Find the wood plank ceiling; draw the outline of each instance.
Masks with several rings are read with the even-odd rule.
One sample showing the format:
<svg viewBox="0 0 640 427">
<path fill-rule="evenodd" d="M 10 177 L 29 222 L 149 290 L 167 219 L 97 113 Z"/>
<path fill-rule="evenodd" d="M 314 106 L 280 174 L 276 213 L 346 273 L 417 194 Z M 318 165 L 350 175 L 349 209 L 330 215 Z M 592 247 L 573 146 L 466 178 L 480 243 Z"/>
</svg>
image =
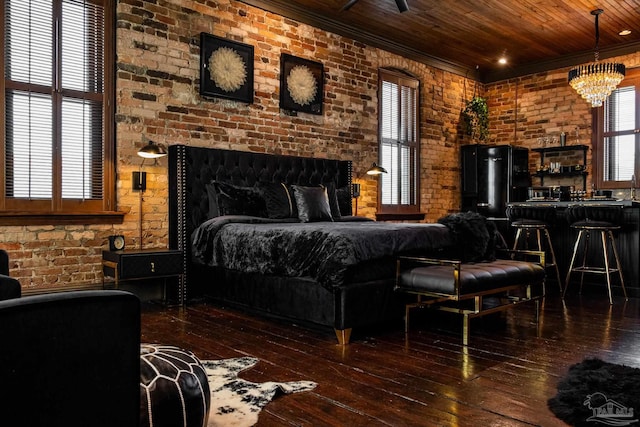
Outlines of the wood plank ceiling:
<svg viewBox="0 0 640 427">
<path fill-rule="evenodd" d="M 351 0 L 240 0 L 245 3 L 339 34 L 343 35 L 458 74 L 473 76 L 484 82 L 489 82 L 593 61 L 595 45 L 595 19 L 589 12 L 599 8 L 605 10 L 599 19 L 599 43 L 600 59 L 640 51 L 640 0 L 479 0 L 406 0 L 409 10 L 401 14 L 394 0 L 359 0 L 346 10 L 342 9 Z M 498 65 L 498 59 L 503 56 L 508 60 L 506 65 Z M 618 35 L 623 30 L 632 31 L 628 36 Z"/>
</svg>

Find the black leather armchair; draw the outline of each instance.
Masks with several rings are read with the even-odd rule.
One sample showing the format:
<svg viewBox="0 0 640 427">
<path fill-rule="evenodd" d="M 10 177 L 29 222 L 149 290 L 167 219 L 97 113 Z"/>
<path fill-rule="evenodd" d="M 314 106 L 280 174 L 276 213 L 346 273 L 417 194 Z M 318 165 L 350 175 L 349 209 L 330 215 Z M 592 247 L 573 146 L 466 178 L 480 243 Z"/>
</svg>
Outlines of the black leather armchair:
<svg viewBox="0 0 640 427">
<path fill-rule="evenodd" d="M 101 291 L 80 291 L 31 296 L 0 302 L 0 425 L 82 427 L 90 426 L 119 427 L 139 426 L 140 412 L 140 301 L 131 293 L 115 290 Z"/>
<path fill-rule="evenodd" d="M 9 260 L 7 252 L 0 249 L 0 301 L 8 299 L 21 297 L 21 286 L 18 280 L 9 277 Z"/>
</svg>

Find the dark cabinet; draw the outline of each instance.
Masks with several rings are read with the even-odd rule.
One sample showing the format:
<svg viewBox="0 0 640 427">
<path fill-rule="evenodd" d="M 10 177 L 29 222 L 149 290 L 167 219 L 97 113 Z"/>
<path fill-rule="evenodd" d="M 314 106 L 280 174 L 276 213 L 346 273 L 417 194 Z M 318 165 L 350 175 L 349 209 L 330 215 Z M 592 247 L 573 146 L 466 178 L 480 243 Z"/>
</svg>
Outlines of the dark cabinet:
<svg viewBox="0 0 640 427">
<path fill-rule="evenodd" d="M 530 181 L 528 169 L 528 149 L 506 145 L 475 145 L 461 146 L 461 210 L 466 211 L 474 211 L 489 217 L 504 218 L 507 203 L 527 200 Z"/>
<path fill-rule="evenodd" d="M 103 250 L 102 254 L 103 272 L 103 277 L 114 277 L 116 289 L 121 281 L 136 280 L 145 280 L 162 278 L 164 283 L 164 295 L 163 299 L 166 303 L 166 278 L 176 278 L 178 283 L 177 290 L 178 305 L 185 305 L 182 275 L 184 271 L 184 259 L 182 250 L 160 249 L 143 249 L 141 250 L 125 250 L 117 251 Z"/>
</svg>

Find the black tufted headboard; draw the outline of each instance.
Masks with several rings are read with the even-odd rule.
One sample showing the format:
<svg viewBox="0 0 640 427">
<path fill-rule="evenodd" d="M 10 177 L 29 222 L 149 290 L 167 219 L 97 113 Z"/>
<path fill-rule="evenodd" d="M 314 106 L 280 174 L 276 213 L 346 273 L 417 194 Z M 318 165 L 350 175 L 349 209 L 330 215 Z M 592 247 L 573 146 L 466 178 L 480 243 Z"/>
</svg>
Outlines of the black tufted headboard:
<svg viewBox="0 0 640 427">
<path fill-rule="evenodd" d="M 189 237 L 195 228 L 207 219 L 208 204 L 206 185 L 213 180 L 223 181 L 242 186 L 252 186 L 259 182 L 283 182 L 287 184 L 310 185 L 327 184 L 334 181 L 336 188 L 350 185 L 352 178 L 352 161 L 279 155 L 179 145 L 169 146 L 169 196 L 170 248 L 183 250 L 185 255 L 185 265 L 190 256 Z"/>
</svg>

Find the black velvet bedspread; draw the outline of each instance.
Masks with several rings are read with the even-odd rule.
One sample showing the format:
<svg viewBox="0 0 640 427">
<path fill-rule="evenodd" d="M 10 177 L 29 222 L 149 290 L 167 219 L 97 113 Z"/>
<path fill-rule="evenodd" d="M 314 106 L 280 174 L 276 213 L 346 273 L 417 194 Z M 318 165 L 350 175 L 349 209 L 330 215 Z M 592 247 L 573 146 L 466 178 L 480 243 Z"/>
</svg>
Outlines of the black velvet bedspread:
<svg viewBox="0 0 640 427">
<path fill-rule="evenodd" d="M 346 269 L 360 263 L 401 254 L 422 253 L 431 253 L 437 250 L 450 247 L 453 243 L 452 236 L 448 228 L 440 224 L 423 224 L 389 223 L 367 221 L 317 222 L 313 223 L 285 222 L 262 218 L 241 216 L 223 216 L 208 220 L 195 230 L 192 236 L 192 256 L 194 262 L 241 271 L 291 277 L 311 277 L 328 290 L 343 285 Z"/>
</svg>

